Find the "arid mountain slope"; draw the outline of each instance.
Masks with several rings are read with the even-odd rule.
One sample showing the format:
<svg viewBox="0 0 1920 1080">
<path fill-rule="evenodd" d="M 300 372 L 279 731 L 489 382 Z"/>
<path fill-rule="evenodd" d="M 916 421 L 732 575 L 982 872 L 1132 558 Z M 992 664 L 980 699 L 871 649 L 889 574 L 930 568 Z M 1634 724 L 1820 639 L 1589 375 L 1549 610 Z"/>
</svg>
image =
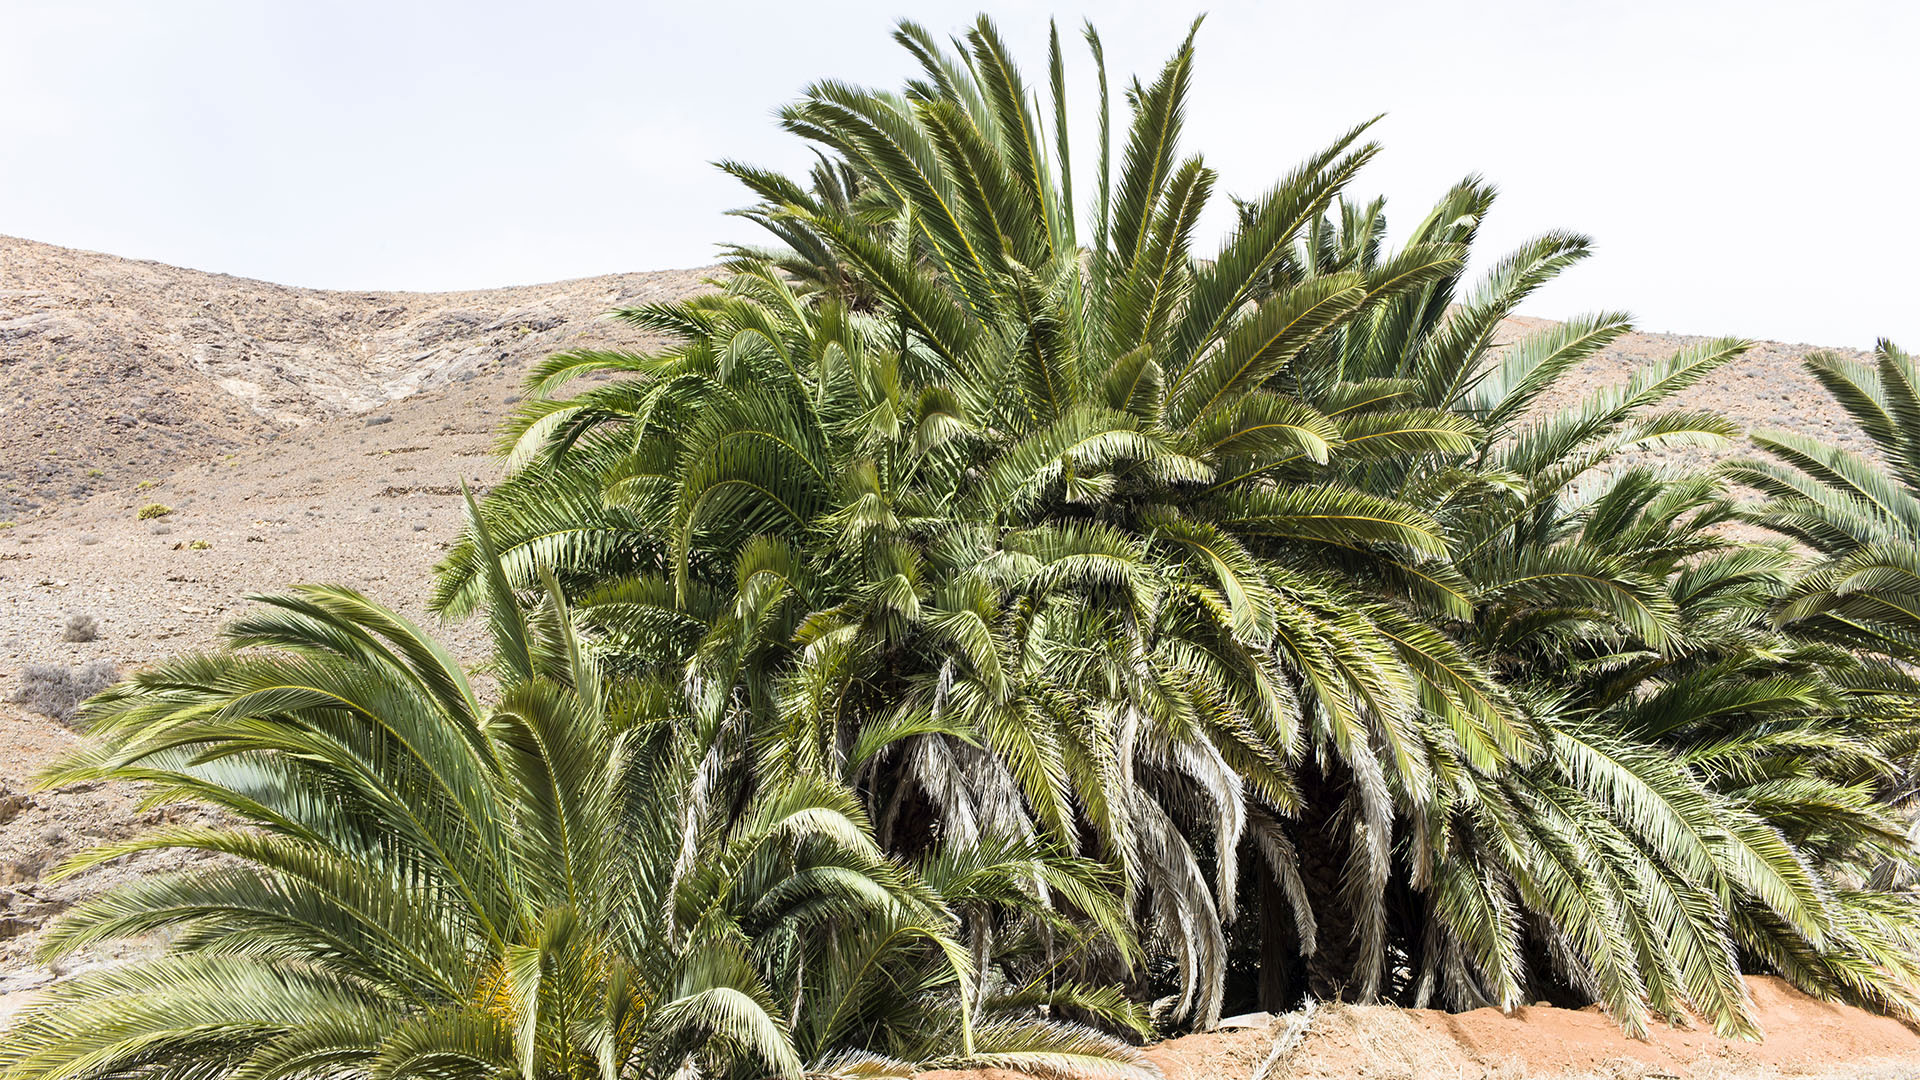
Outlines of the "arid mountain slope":
<svg viewBox="0 0 1920 1080">
<path fill-rule="evenodd" d="M 31 776 L 76 738 L 66 727 L 11 701 L 31 664 L 66 668 L 101 659 L 130 668 L 214 643 L 216 630 L 250 595 L 306 580 L 348 584 L 421 617 L 432 566 L 457 528 L 461 481 L 483 488 L 497 475 L 492 439 L 531 363 L 560 348 L 642 346 L 645 335 L 600 316 L 616 305 L 672 298 L 698 289 L 706 271 L 664 271 L 464 294 L 321 293 L 0 238 L 0 551 L 0 995 L 53 977 L 29 958 L 39 929 L 51 915 L 110 883 L 171 865 L 165 856 L 136 856 L 57 884 L 46 876 L 63 855 L 184 811 L 146 812 L 129 789 L 97 785 L 26 795 Z M 68 615 L 92 615 L 99 627 L 95 641 L 63 641 Z M 482 655 L 477 626 L 447 629 L 469 659 Z M 138 518 L 147 503 L 169 508 L 162 518 Z"/>
<path fill-rule="evenodd" d="M 523 364 L 569 345 L 633 340 L 599 317 L 613 306 L 684 292 L 699 280 L 700 271 L 629 274 L 494 290 L 446 293 L 338 292 L 302 289 L 0 237 L 0 519 L 16 518 L 129 482 L 164 476 L 183 463 L 262 444 L 312 422 L 364 413 L 411 395 Z"/>
</svg>

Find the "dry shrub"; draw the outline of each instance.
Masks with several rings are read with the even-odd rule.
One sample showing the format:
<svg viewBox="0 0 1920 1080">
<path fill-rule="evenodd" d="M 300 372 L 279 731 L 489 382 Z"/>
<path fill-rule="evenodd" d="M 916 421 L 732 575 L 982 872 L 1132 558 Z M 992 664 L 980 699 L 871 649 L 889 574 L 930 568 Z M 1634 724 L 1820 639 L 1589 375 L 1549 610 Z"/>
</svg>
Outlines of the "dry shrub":
<svg viewBox="0 0 1920 1080">
<path fill-rule="evenodd" d="M 22 672 L 19 687 L 11 699 L 32 711 L 64 723 L 69 723 L 81 702 L 119 681 L 119 666 L 111 660 L 100 659 L 72 668 L 57 665 L 29 664 Z"/>
</svg>

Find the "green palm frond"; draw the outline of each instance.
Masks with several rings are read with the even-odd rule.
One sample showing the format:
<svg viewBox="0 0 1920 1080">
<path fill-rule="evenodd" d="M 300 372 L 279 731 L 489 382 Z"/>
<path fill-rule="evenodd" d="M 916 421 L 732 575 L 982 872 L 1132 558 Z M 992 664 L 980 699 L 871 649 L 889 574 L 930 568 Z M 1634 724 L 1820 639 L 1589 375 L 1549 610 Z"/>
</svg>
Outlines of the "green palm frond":
<svg viewBox="0 0 1920 1080">
<path fill-rule="evenodd" d="M 569 824 L 606 811 L 567 799 L 557 774 L 605 775 L 568 735 L 599 714 L 633 755 L 668 753 L 647 779 L 679 801 L 646 831 L 674 857 L 625 872 L 660 896 L 672 926 L 733 956 L 728 993 L 688 1006 L 688 1032 L 727 1022 L 729 1053 L 768 1055 L 767 1023 L 791 1032 L 803 1068 L 868 1076 L 970 1060 L 1043 1071 L 1135 1067 L 1111 1045 L 1025 1024 L 1037 1009 L 1127 1032 L 1207 1026 L 1231 1005 L 1229 973 L 1274 963 L 1260 1006 L 1289 1006 L 1302 993 L 1471 1007 L 1548 995 L 1602 1003 L 1630 1031 L 1692 1010 L 1730 1034 L 1750 1031 L 1742 958 L 1846 999 L 1897 1009 L 1915 993 L 1893 892 L 1836 901 L 1864 880 L 1894 881 L 1910 866 L 1894 816 L 1873 800 L 1920 745 L 1901 662 L 1919 656 L 1910 477 L 1792 437 L 1762 437 L 1771 459 L 1705 472 L 1638 465 L 1646 454 L 1739 438 L 1727 417 L 1674 403 L 1748 348 L 1735 338 L 1700 343 L 1579 397 L 1569 375 L 1631 329 L 1616 311 L 1523 332 L 1508 317 L 1591 249 L 1579 233 L 1545 233 L 1468 277 L 1495 188 L 1468 176 L 1397 237 L 1385 201 L 1349 193 L 1378 147 L 1360 123 L 1238 208 L 1238 227 L 1211 251 L 1200 230 L 1220 179 L 1180 142 L 1198 55 L 1191 33 L 1113 117 L 1099 35 L 1087 27 L 1098 100 L 1098 173 L 1071 171 L 1064 57 L 1051 32 L 1042 89 L 986 18 L 948 42 L 907 21 L 895 33 L 917 73 L 896 91 L 819 80 L 779 115 L 819 158 L 805 177 L 728 162 L 771 246 L 734 248 L 710 295 L 619 313 L 665 341 L 649 352 L 562 355 L 538 369 L 507 433 L 509 470 L 443 564 L 434 606 L 454 614 L 538 596 L 524 645 L 499 627 L 500 668 L 543 685 L 601 679 L 633 697 L 590 707 L 544 688 L 502 695 L 497 764 L 543 827 L 524 836 L 569 906 L 608 855 Z M 257 627 L 258 643 L 317 647 L 389 675 L 361 712 L 425 691 L 441 710 L 483 715 L 416 645 L 377 646 L 287 617 Z M 1889 347 L 1871 364 L 1826 357 L 1815 371 L 1897 461 L 1916 461 L 1904 433 L 1920 415 L 1910 360 Z M 804 811 L 820 835 L 789 848 L 760 845 L 756 799 L 826 782 L 835 794 Z M 1806 574 L 1788 546 L 1733 541 L 1741 521 L 1764 523 L 1830 557 Z M 451 794 L 406 835 L 464 835 Z M 437 1014 L 448 1041 L 479 1040 L 468 1013 Z M 1737 506 L 1735 483 L 1770 496 L 1764 510 Z M 255 702 L 318 706 L 262 684 Z M 313 814 L 275 804 L 294 832 Z"/>
</svg>

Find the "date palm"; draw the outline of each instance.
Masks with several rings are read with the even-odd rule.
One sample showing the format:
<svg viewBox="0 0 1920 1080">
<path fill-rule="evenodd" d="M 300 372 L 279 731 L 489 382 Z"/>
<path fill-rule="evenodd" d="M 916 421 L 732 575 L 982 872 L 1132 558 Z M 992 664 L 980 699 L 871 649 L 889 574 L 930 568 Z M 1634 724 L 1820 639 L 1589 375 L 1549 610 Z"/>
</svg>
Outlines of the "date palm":
<svg viewBox="0 0 1920 1080">
<path fill-rule="evenodd" d="M 511 570 L 551 553 L 581 608 L 628 642 L 612 651 L 667 669 L 694 652 L 737 686 L 785 752 L 843 765 L 868 796 L 884 837 L 907 851 L 930 825 L 1008 819 L 1119 866 L 1145 926 L 1181 964 L 1170 1015 L 1208 1023 L 1219 1014 L 1224 942 L 1242 844 L 1256 824 L 1297 805 L 1288 759 L 1316 738 L 1387 784 L 1375 747 L 1390 746 L 1416 771 L 1428 768 L 1410 726 L 1418 713 L 1470 715 L 1483 760 L 1515 744 L 1494 690 L 1449 644 L 1312 553 L 1324 548 L 1416 568 L 1443 548 L 1429 516 L 1405 503 L 1328 485 L 1275 486 L 1265 474 L 1295 458 L 1325 458 L 1340 438 L 1328 419 L 1267 386 L 1293 355 L 1343 320 L 1459 259 L 1457 249 L 1429 250 L 1376 274 L 1317 281 L 1255 305 L 1262 274 L 1373 149 L 1351 132 L 1272 191 L 1251 229 L 1209 263 L 1187 253 L 1212 174 L 1172 158 L 1192 52 L 1185 47 L 1139 104 L 1126 169 L 1103 206 L 1084 284 L 1064 163 L 1058 187 L 1037 152 L 1026 93 L 990 25 L 980 25 L 966 62 L 941 58 L 910 24 L 900 35 L 949 89 L 900 99 L 824 84 L 786 116 L 856 165 L 863 189 L 897 200 L 892 222 L 789 201 L 757 213 L 817 237 L 881 305 L 850 311 L 833 290 L 796 288 L 770 269 L 739 263 L 720 297 L 626 313 L 683 341 L 656 356 L 566 355 L 540 372 L 540 389 L 596 368 L 634 376 L 525 411 L 514 456 L 524 471 L 489 500 Z M 456 552 L 440 603 L 458 611 L 474 584 L 469 548 Z M 794 187 L 760 176 L 757 187 L 786 199 Z"/>
<path fill-rule="evenodd" d="M 1216 605 L 1247 619 L 1209 627 L 1202 648 L 1221 642 L 1279 660 L 1264 685 L 1286 685 L 1321 708 L 1253 713 L 1275 730 L 1307 733 L 1301 744 L 1260 746 L 1300 773 L 1299 791 L 1257 790 L 1240 816 L 1256 818 L 1282 893 L 1293 892 L 1301 944 L 1313 943 L 1314 989 L 1369 998 L 1387 989 L 1396 952 L 1418 939 L 1423 953 L 1404 960 L 1417 1000 L 1437 981 L 1455 1003 L 1515 1004 L 1524 990 L 1522 909 L 1556 921 L 1555 944 L 1630 1028 L 1688 1001 L 1730 1032 L 1748 1025 L 1725 912 L 1697 902 L 1712 889 L 1754 890 L 1806 929 L 1819 889 L 1782 845 L 1726 823 L 1738 810 L 1698 795 L 1695 780 L 1660 754 L 1577 727 L 1541 700 L 1508 705 L 1477 670 L 1476 653 L 1497 664 L 1502 641 L 1549 647 L 1541 612 L 1566 623 L 1599 619 L 1661 642 L 1666 581 L 1681 555 L 1633 563 L 1647 553 L 1561 543 L 1572 517 L 1556 513 L 1572 484 L 1628 449 L 1731 434 L 1723 419 L 1651 410 L 1744 347 L 1723 341 L 1655 368 L 1553 423 L 1521 424 L 1528 402 L 1625 325 L 1608 317 L 1541 335 L 1496 369 L 1489 357 L 1495 329 L 1521 298 L 1585 251 L 1581 237 L 1548 235 L 1503 263 L 1459 309 L 1449 311 L 1463 254 L 1492 196 L 1482 184 L 1457 188 L 1397 254 L 1365 241 L 1330 250 L 1320 211 L 1331 201 L 1286 190 L 1243 205 L 1243 228 L 1215 260 L 1191 260 L 1189 233 L 1213 178 L 1197 160 L 1175 161 L 1186 47 L 1151 87 L 1135 87 L 1136 123 L 1120 183 L 1096 187 L 1095 236 L 1084 261 L 1055 244 L 1071 230 L 1034 148 L 1045 145 L 1005 52 L 984 22 L 953 60 L 909 24 L 899 33 L 928 74 L 900 99 L 823 84 L 785 114 L 790 125 L 869 173 L 874 188 L 898 193 L 907 243 L 878 252 L 856 230 L 796 206 L 786 212 L 826 236 L 857 271 L 892 288 L 901 320 L 927 340 L 966 345 L 967 314 L 998 330 L 990 340 L 1023 413 L 1044 420 L 1088 369 L 1128 390 L 1107 400 L 1146 434 L 1205 470 L 1156 485 L 1124 466 L 1112 480 L 1081 468 L 1053 513 L 1077 513 L 1149 542 L 1188 522 L 1208 532 L 1201 545 L 1243 566 Z M 1334 678 L 1318 677 L 1294 627 L 1263 637 L 1250 593 L 1281 578 L 1316 581 L 1364 617 L 1342 627 L 1349 640 L 1381 646 Z M 1452 565 L 1350 521 L 1399 517 L 1414 503 L 1453 514 Z M 1341 504 L 1317 536 L 1274 535 L 1239 508 L 1311 492 Z M 1301 311 L 1340 310 L 1260 360 L 1194 326 L 1298 327 Z M 1393 838 L 1405 833 L 1415 849 L 1407 872 L 1427 924 L 1397 941 L 1389 927 Z M 1541 836 L 1576 830 L 1559 848 L 1492 843 L 1503 811 Z M 1241 458 L 1228 450 L 1247 432 L 1310 427 L 1322 447 L 1281 439 Z M 1477 627 L 1455 647 L 1409 615 L 1421 608 Z M 1148 707 L 1104 688 L 1074 696 L 1078 709 Z M 1199 637 L 1154 624 L 1133 655 L 1151 655 L 1153 643 Z M 1107 687 L 1124 686 L 1131 658 L 1115 655 L 1100 669 Z M 1688 846 L 1685 836 L 1707 830 L 1727 839 L 1728 855 Z M 1021 282 L 1039 265 L 1065 284 L 1025 295 Z M 1517 506 L 1463 503 L 1504 497 L 1508 475 L 1527 487 Z M 1338 883 L 1333 890 L 1295 879 L 1295 859 Z M 1634 895 L 1649 874 L 1664 883 L 1672 904 Z M 1349 140 L 1315 160 L 1305 177 L 1348 154 Z M 1678 962 L 1651 942 L 1692 941 Z M 1189 812 L 1168 819 L 1187 828 L 1206 817 Z M 1558 805 L 1541 803 L 1541 790 L 1558 783 Z M 1420 513 L 1428 537 L 1449 531 Z M 1378 206 L 1346 221 L 1378 223 Z M 1069 156 L 1053 161 L 1066 190 Z M 1228 837 L 1246 826 L 1207 822 Z"/>
<path fill-rule="evenodd" d="M 81 855 L 75 867 L 162 847 L 221 856 L 194 869 L 126 884 L 69 912 L 49 936 L 53 955 L 109 938 L 160 931 L 171 937 L 164 955 L 67 979 L 14 1021 L 0 1042 L 0 1073 L 11 1078 L 265 1076 L 589 1077 L 903 1075 L 943 1062 L 1116 1075 L 1140 1071 L 1131 1052 L 1108 1037 L 1034 1017 L 1037 1004 L 1128 1022 L 1126 1003 L 1038 977 L 1017 984 L 982 976 L 1012 968 L 991 942 L 969 942 L 962 918 L 1072 943 L 1078 931 L 1059 903 L 1102 911 L 1097 870 L 1012 837 L 940 846 L 915 871 L 878 850 L 853 793 L 819 774 L 766 775 L 752 792 L 730 787 L 716 769 L 726 714 L 684 687 L 609 674 L 581 644 L 557 588 L 524 610 L 491 573 L 499 700 L 488 707 L 448 651 L 398 615 L 350 591 L 315 586 L 268 599 L 228 630 L 231 651 L 162 663 L 89 705 L 95 741 L 52 772 L 47 782 L 105 779 L 147 782 L 157 803 L 188 798 L 220 808 L 230 825 L 163 828 Z"/>
<path fill-rule="evenodd" d="M 1734 463 L 1729 475 L 1770 497 L 1755 519 L 1818 552 L 1823 561 L 1797 581 L 1780 612 L 1781 620 L 1910 664 L 1920 659 L 1920 376 L 1913 357 L 1883 339 L 1868 364 L 1833 353 L 1814 353 L 1805 365 L 1868 437 L 1878 462 L 1829 442 L 1785 431 L 1754 433 L 1753 440 L 1770 459 Z"/>
<path fill-rule="evenodd" d="M 1532 929 L 1517 921 L 1470 944 L 1482 971 L 1518 970 L 1529 952 L 1535 993 L 1599 998 L 1632 1029 L 1643 1021 L 1626 988 L 1664 1012 L 1681 999 L 1739 1027 L 1738 953 L 1782 972 L 1810 990 L 1904 1013 L 1914 1008 L 1913 913 L 1905 898 L 1859 888 L 1879 860 L 1912 861 L 1875 789 L 1893 763 L 1911 753 L 1913 680 L 1900 671 L 1770 626 L 1765 613 L 1793 575 L 1794 556 L 1783 548 L 1736 544 L 1722 530 L 1739 515 L 1723 481 L 1712 476 L 1622 464 L 1633 452 L 1726 439 L 1738 431 L 1720 416 L 1660 406 L 1745 350 L 1741 341 L 1709 342 L 1547 414 L 1530 408 L 1566 371 L 1630 329 L 1624 315 L 1587 316 L 1503 341 L 1503 321 L 1521 299 L 1588 253 L 1584 237 L 1548 234 L 1501 260 L 1475 289 L 1459 292 L 1452 274 L 1342 330 L 1296 370 L 1310 400 L 1339 416 L 1349 442 L 1420 426 L 1473 431 L 1466 451 L 1329 464 L 1351 484 L 1431 505 L 1450 537 L 1452 577 L 1419 592 L 1536 713 L 1553 750 L 1456 804 L 1455 813 L 1410 822 L 1450 819 L 1453 835 L 1418 836 L 1415 851 L 1466 851 L 1482 879 L 1505 880 L 1542 919 Z M 1330 213 L 1274 275 L 1280 282 L 1372 265 L 1384 259 L 1384 203 Z M 1494 200 L 1491 189 L 1472 179 L 1455 188 L 1413 231 L 1409 243 L 1469 242 Z M 1676 898 L 1663 926 L 1643 896 L 1656 879 Z M 1498 1001 L 1471 982 L 1443 987 L 1456 1005 Z M 1437 925 L 1415 933 L 1425 947 L 1466 948 Z M 1498 917 L 1497 895 L 1478 901 Z"/>
<path fill-rule="evenodd" d="M 713 296 L 620 313 L 675 342 L 653 354 L 564 353 L 541 368 L 508 440 L 513 473 L 484 509 L 516 586 L 549 562 L 611 664 L 719 687 L 755 745 L 729 762 L 739 772 L 821 770 L 858 790 L 887 849 L 912 858 L 939 838 L 996 829 L 1061 845 L 1116 869 L 1130 918 L 1177 979 L 1131 974 L 1124 952 L 1079 951 L 1075 969 L 1160 1000 L 1162 1020 L 1204 1026 L 1220 1015 L 1243 859 L 1266 888 L 1261 931 L 1274 953 L 1307 952 L 1307 988 L 1324 994 L 1513 1005 L 1541 987 L 1601 1001 L 1629 1028 L 1694 1007 L 1727 1033 L 1749 1030 L 1738 956 L 1755 951 L 1811 988 L 1910 1011 L 1914 973 L 1903 901 L 1871 889 L 1831 902 L 1850 869 L 1887 850 L 1884 816 L 1859 801 L 1861 775 L 1887 763 L 1870 715 L 1896 694 L 1866 670 L 1766 703 L 1767 681 L 1831 669 L 1806 651 L 1772 657 L 1693 593 L 1752 602 L 1779 581 L 1778 551 L 1750 566 L 1713 537 L 1722 494 L 1688 479 L 1607 475 L 1626 453 L 1733 435 L 1724 418 L 1660 406 L 1745 348 L 1728 340 L 1679 354 L 1546 420 L 1529 409 L 1564 373 L 1627 328 L 1619 315 L 1576 320 L 1502 349 L 1501 322 L 1522 298 L 1586 252 L 1584 238 L 1556 233 L 1528 245 L 1463 294 L 1460 270 L 1493 194 L 1477 181 L 1460 185 L 1396 252 L 1383 245 L 1383 207 L 1340 203 L 1340 191 L 1377 149 L 1352 131 L 1242 209 L 1242 227 L 1207 258 L 1193 236 L 1216 177 L 1177 149 L 1193 55 L 1189 39 L 1151 84 L 1136 84 L 1116 175 L 1099 42 L 1100 175 L 1076 204 L 1060 41 L 1049 42 L 1050 126 L 991 24 L 982 20 L 950 52 L 910 22 L 895 35 L 924 69 L 900 94 L 820 82 L 781 116 L 825 153 L 830 186 L 728 165 L 763 198 L 749 213 L 795 249 L 768 261 L 743 250 Z M 1689 758 L 1715 716 L 1779 718 L 1781 748 L 1815 746 L 1830 719 L 1850 740 L 1817 791 L 1749 787 L 1799 753 L 1725 769 Z M 436 603 L 463 611 L 484 583 L 471 542 L 449 557 Z M 1686 722 L 1662 728 L 1635 711 L 1661 693 Z M 1795 823 L 1826 795 L 1850 801 L 1821 827 Z M 617 377 L 568 397 L 566 383 L 589 372 Z M 1749 710 L 1712 711 L 1727 693 L 1752 697 Z"/>
<path fill-rule="evenodd" d="M 1810 354 L 1804 364 L 1871 441 L 1871 457 L 1794 432 L 1756 431 L 1752 439 L 1767 456 L 1731 462 L 1726 471 L 1730 479 L 1762 492 L 1766 499 L 1747 513 L 1750 521 L 1783 534 L 1819 555 L 1780 597 L 1773 616 L 1782 628 L 1885 658 L 1905 672 L 1920 655 L 1920 453 L 1920 374 L 1911 355 L 1882 339 L 1868 363 L 1831 353 Z M 1910 749 L 1903 747 L 1901 771 L 1883 783 L 1883 796 L 1909 806 L 1917 789 Z M 1880 881 L 1911 879 L 1900 866 L 1890 863 L 1874 875 Z M 1909 838 L 1920 847 L 1920 826 L 1911 826 Z"/>
</svg>

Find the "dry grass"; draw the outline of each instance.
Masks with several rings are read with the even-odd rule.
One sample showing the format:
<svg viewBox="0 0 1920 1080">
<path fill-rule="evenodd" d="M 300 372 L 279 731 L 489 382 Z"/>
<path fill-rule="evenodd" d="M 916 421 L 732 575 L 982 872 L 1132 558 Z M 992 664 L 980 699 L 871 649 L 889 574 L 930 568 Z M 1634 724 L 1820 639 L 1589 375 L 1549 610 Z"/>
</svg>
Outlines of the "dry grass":
<svg viewBox="0 0 1920 1080">
<path fill-rule="evenodd" d="M 11 699 L 32 711 L 64 723 L 71 721 L 80 703 L 119 680 L 120 666 L 112 660 L 100 659 L 75 667 L 47 664 L 29 664 L 22 670 L 19 687 Z"/>
</svg>

